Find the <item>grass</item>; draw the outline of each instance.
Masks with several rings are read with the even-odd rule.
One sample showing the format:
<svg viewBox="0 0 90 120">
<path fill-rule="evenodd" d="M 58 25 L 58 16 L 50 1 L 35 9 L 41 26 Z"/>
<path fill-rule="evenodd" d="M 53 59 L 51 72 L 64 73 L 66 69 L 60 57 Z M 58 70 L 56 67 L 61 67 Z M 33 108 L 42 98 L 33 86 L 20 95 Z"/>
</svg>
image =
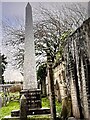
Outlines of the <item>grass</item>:
<svg viewBox="0 0 90 120">
<path fill-rule="evenodd" d="M 19 103 L 18 101 L 12 101 L 8 104 L 7 105 L 7 106 L 1 108 L 0 111 L 0 120 L 4 117 L 10 115 L 12 110 L 16 110 L 20 108 Z M 42 98 L 42 107 L 46 107 L 50 108 L 50 103 L 48 98 Z M 58 103 L 56 100 L 56 109 L 57 113 L 60 113 L 61 109 L 61 103 Z M 39 115 L 39 119 L 38 116 L 36 116 L 38 119 L 39 120 L 40 116 Z M 45 118 L 48 120 L 50 119 Z M 33 118 L 32 117 L 32 119 L 33 119 Z"/>
<path fill-rule="evenodd" d="M 60 114 L 62 107 L 61 103 L 59 103 L 56 99 L 56 113 L 59 113 Z"/>
<path fill-rule="evenodd" d="M 9 97 L 11 101 L 15 100 L 19 100 L 20 94 L 21 93 L 18 92 L 14 93 L 9 93 L 9 95 L 7 94 L 5 95 L 9 96 Z M 1 95 L 3 99 L 4 94 L 2 91 L 0 94 L 0 97 Z"/>
<path fill-rule="evenodd" d="M 4 107 L 3 106 L 0 110 L 0 120 L 4 117 L 11 114 L 11 111 L 14 110 L 19 109 L 19 102 L 17 101 L 12 102 L 14 101 L 12 101 Z"/>
<path fill-rule="evenodd" d="M 50 103 L 48 98 L 46 97 L 44 98 L 42 98 L 42 107 L 49 107 L 50 109 Z"/>
<path fill-rule="evenodd" d="M 50 109 L 50 103 L 48 98 L 42 98 L 42 107 L 49 107 Z M 56 103 L 56 112 L 59 113 L 61 112 L 61 106 L 62 108 L 61 103 L 59 103 L 56 99 L 55 105 Z"/>
</svg>

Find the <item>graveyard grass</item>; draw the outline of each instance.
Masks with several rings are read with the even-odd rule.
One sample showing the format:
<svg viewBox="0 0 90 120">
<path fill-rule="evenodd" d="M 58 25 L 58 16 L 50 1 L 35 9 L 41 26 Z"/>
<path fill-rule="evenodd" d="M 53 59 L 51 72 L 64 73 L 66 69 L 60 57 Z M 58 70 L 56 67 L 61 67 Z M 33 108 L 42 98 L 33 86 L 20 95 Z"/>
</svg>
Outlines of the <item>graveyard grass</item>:
<svg viewBox="0 0 90 120">
<path fill-rule="evenodd" d="M 10 113 L 12 110 L 19 109 L 19 102 L 17 101 L 12 101 L 4 107 L 3 106 L 0 110 L 0 120 L 4 117 L 8 115 L 10 115 Z"/>
<path fill-rule="evenodd" d="M 2 107 L 0 110 L 0 120 L 4 117 L 10 115 L 10 114 L 12 110 L 16 110 L 17 109 L 18 110 L 20 108 L 19 101 L 12 101 L 8 104 L 7 105 L 6 107 Z M 48 98 L 42 98 L 42 107 L 50 107 L 49 101 Z M 61 109 L 61 103 L 58 103 L 56 100 L 56 109 L 57 113 L 60 113 Z M 37 119 L 41 116 L 37 116 L 34 118 L 38 118 Z M 47 116 L 46 120 L 48 120 L 49 117 Z M 33 120 L 33 117 L 32 118 Z"/>
</svg>

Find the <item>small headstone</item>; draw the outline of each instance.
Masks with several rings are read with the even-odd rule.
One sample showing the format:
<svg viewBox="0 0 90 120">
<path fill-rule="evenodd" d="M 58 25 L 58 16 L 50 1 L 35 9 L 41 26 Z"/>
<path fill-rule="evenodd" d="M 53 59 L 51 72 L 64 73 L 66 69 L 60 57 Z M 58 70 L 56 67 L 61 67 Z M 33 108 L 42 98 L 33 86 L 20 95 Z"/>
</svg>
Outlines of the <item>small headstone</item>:
<svg viewBox="0 0 90 120">
<path fill-rule="evenodd" d="M 2 106 L 2 96 L 0 94 L 0 109 Z"/>
<path fill-rule="evenodd" d="M 26 98 L 23 94 L 20 99 L 20 120 L 26 120 L 27 118 L 27 109 L 26 106 L 27 108 L 26 103 Z"/>
</svg>

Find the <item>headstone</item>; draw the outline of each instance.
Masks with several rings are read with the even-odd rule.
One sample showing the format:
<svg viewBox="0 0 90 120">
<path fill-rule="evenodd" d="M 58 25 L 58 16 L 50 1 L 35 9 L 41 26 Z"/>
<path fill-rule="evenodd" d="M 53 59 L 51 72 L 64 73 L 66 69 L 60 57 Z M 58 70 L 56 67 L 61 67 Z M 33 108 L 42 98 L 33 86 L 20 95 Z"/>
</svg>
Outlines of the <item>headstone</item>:
<svg viewBox="0 0 90 120">
<path fill-rule="evenodd" d="M 0 94 L 0 109 L 2 106 L 2 96 Z"/>
<path fill-rule="evenodd" d="M 26 98 L 23 94 L 20 99 L 20 120 L 26 120 L 27 118 L 27 109 L 26 106 L 27 108 L 26 103 Z"/>
<path fill-rule="evenodd" d="M 34 41 L 33 25 L 32 16 L 32 9 L 29 3 L 28 3 L 26 7 L 26 14 L 25 19 L 26 17 L 25 24 L 25 48 L 24 63 L 24 78 L 23 89 L 28 89 L 26 90 L 30 89 L 28 90 L 36 89 L 37 87 L 36 72 L 36 67 L 35 56 Z"/>
</svg>

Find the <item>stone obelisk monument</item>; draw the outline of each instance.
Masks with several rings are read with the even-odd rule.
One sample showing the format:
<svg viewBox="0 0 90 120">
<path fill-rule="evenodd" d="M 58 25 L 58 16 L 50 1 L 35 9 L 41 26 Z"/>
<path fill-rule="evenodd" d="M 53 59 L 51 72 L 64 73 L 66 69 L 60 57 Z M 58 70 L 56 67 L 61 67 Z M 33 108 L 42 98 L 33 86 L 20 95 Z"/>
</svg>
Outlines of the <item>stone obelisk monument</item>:
<svg viewBox="0 0 90 120">
<path fill-rule="evenodd" d="M 88 19 L 90 16 L 90 0 L 88 3 Z"/>
<path fill-rule="evenodd" d="M 26 17 L 25 24 L 25 47 L 24 64 L 24 76 L 23 89 L 20 93 L 21 98 L 20 101 L 20 109 L 19 111 L 15 110 L 17 111 L 12 111 L 11 114 L 12 117 L 20 116 L 20 120 L 25 120 L 27 119 L 27 115 L 31 115 L 44 114 L 50 114 L 50 109 L 42 108 L 41 99 L 41 90 L 39 89 L 37 89 L 37 85 L 36 72 L 35 57 L 34 40 L 33 27 L 32 14 L 32 10 L 30 4 L 28 3 L 26 7 L 26 14 L 25 19 Z"/>
<path fill-rule="evenodd" d="M 37 89 L 37 84 L 36 71 L 36 67 L 35 56 L 34 41 L 33 25 L 32 14 L 32 9 L 29 3 L 28 3 L 26 7 L 25 22 L 25 48 L 24 63 L 24 78 L 23 89 L 31 90 L 33 89 Z"/>
</svg>

